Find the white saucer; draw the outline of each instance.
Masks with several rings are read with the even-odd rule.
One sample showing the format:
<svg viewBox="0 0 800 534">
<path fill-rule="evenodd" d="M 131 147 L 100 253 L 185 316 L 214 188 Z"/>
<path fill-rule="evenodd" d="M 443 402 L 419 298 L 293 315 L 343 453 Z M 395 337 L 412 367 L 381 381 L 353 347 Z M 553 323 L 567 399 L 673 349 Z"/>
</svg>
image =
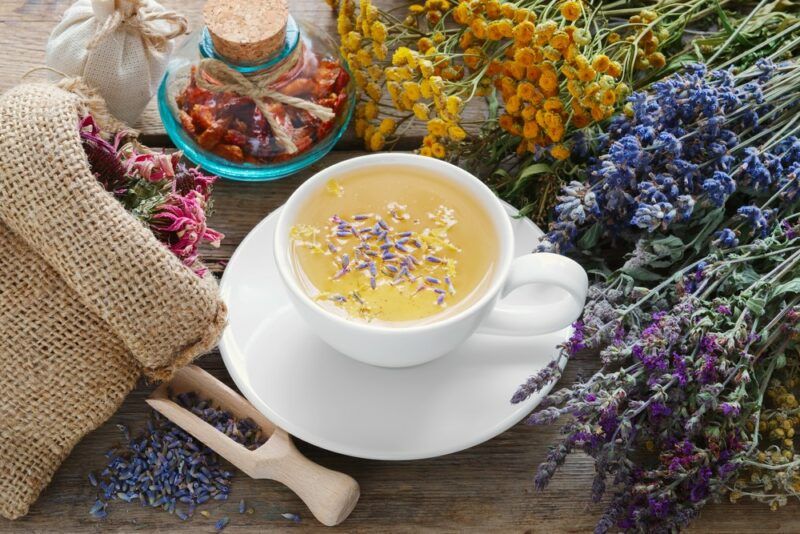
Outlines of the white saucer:
<svg viewBox="0 0 800 534">
<path fill-rule="evenodd" d="M 482 443 L 515 425 L 539 403 L 545 391 L 516 406 L 508 402 L 519 384 L 554 358 L 557 346 L 568 338 L 570 329 L 539 337 L 505 337 L 476 334 L 452 353 L 430 363 L 411 368 L 393 369 L 365 365 L 338 353 L 318 339 L 289 303 L 274 263 L 272 248 L 277 209 L 251 231 L 231 258 L 221 282 L 222 295 L 229 308 L 229 322 L 219 346 L 228 371 L 245 397 L 271 421 L 304 441 L 335 452 L 368 459 L 405 460 L 433 457 L 455 452 Z M 512 219 L 516 240 L 516 255 L 528 253 L 534 248 L 542 231 L 526 218 Z M 528 286 L 508 296 L 507 303 L 531 301 L 555 302 L 564 296 L 555 288 Z M 507 206 L 510 215 L 516 211 Z"/>
</svg>

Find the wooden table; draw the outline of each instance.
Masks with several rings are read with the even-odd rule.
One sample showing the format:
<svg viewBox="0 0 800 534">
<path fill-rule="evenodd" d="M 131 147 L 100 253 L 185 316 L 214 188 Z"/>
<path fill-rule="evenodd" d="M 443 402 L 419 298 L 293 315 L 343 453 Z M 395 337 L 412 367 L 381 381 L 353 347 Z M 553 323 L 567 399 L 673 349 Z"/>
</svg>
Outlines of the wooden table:
<svg viewBox="0 0 800 534">
<path fill-rule="evenodd" d="M 350 518 L 336 530 L 345 532 L 394 531 L 591 532 L 604 506 L 587 505 L 593 473 L 591 459 L 579 454 L 572 456 L 544 494 L 534 491 L 532 481 L 536 466 L 544 459 L 548 446 L 557 436 L 557 428 L 534 428 L 520 424 L 493 440 L 463 452 L 429 460 L 405 462 L 378 462 L 345 457 L 300 442 L 300 449 L 320 464 L 351 474 L 361 483 L 362 499 Z M 207 506 L 213 519 L 197 515 L 186 523 L 162 511 L 115 503 L 109 506 L 109 518 L 98 522 L 87 513 L 96 493 L 86 480 L 88 472 L 104 466 L 104 452 L 121 440 L 116 424 L 140 426 L 149 412 L 144 400 L 153 386 L 141 384 L 112 419 L 84 439 L 65 462 L 27 517 L 13 522 L 0 519 L 0 531 L 45 532 L 213 531 L 213 521 L 227 514 L 232 520 L 226 532 L 300 529 L 323 530 L 292 493 L 276 483 L 252 480 L 243 475 L 235 475 L 231 502 Z M 360 154 L 360 143 L 350 134 L 341 141 L 337 149 L 307 172 L 275 183 L 251 184 L 221 181 L 214 192 L 216 209 L 211 225 L 227 235 L 220 249 L 207 251 L 205 257 L 216 273 L 254 225 L 285 201 L 291 192 L 317 168 Z M 70 0 L 1 0 L 0 5 L 0 92 L 19 82 L 24 72 L 43 63 L 46 38 Z M 775 513 L 763 505 L 746 501 L 736 505 L 727 503 L 708 506 L 692 527 L 695 532 L 800 532 L 797 506 L 793 504 Z M 335 31 L 335 20 L 324 0 L 292 0 L 292 13 Z M 170 146 L 152 102 L 138 124 L 145 142 L 152 146 Z M 194 29 L 199 25 L 201 0 L 163 0 L 164 4 L 187 14 Z M 232 384 L 217 351 L 198 359 L 199 364 L 227 383 Z M 591 354 L 570 362 L 563 383 L 570 383 L 579 371 L 585 375 L 597 366 Z M 256 510 L 252 515 L 239 515 L 236 509 L 240 497 Z M 280 517 L 284 512 L 298 513 L 303 520 L 297 524 Z M 409 138 L 406 145 L 413 146 L 416 139 Z"/>
</svg>

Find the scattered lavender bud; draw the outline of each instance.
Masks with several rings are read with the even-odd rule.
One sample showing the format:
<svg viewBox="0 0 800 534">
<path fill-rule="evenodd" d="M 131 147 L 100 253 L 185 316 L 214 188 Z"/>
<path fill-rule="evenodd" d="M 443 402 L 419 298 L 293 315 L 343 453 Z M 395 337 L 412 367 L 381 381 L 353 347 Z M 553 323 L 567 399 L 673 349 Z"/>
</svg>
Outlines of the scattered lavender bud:
<svg viewBox="0 0 800 534">
<path fill-rule="evenodd" d="M 290 513 L 285 513 L 281 514 L 284 519 L 290 520 L 298 524 L 301 520 L 300 516 L 296 514 Z"/>
<path fill-rule="evenodd" d="M 226 516 L 218 520 L 215 524 L 215 529 L 217 532 L 221 531 L 226 528 L 229 523 L 229 518 Z"/>
</svg>

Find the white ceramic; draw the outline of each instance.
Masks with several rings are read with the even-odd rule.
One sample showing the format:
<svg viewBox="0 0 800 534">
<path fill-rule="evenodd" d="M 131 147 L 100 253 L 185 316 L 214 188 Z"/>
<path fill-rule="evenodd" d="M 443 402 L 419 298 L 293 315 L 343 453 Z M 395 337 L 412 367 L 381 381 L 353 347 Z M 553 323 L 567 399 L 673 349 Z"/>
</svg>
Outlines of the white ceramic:
<svg viewBox="0 0 800 534">
<path fill-rule="evenodd" d="M 480 327 L 482 332 L 515 336 L 539 335 L 560 330 L 572 324 L 581 315 L 588 288 L 587 273 L 574 261 L 561 255 L 541 253 L 513 257 L 514 237 L 510 221 L 503 206 L 496 196 L 486 185 L 463 169 L 437 159 L 411 154 L 383 153 L 352 158 L 325 168 L 303 183 L 291 196 L 283 207 L 277 221 L 273 248 L 277 267 L 292 302 L 302 317 L 317 335 L 338 351 L 359 361 L 383 367 L 407 367 L 429 362 L 455 349 Z M 350 320 L 325 309 L 305 292 L 294 271 L 291 259 L 290 230 L 298 221 L 301 209 L 330 179 L 345 179 L 349 172 L 384 166 L 418 167 L 432 173 L 471 193 L 488 213 L 495 226 L 499 247 L 494 279 L 484 294 L 470 306 L 458 313 L 438 321 L 413 326 L 395 327 Z M 498 303 L 499 299 L 514 290 L 528 284 L 546 284 L 561 288 L 570 298 L 547 304 L 532 300 L 525 309 L 510 310 Z"/>
<path fill-rule="evenodd" d="M 433 457 L 455 452 L 484 442 L 516 424 L 538 404 L 551 386 L 517 406 L 508 402 L 519 384 L 549 363 L 558 353 L 557 345 L 567 341 L 571 329 L 533 337 L 475 334 L 451 353 L 427 364 L 401 369 L 384 368 L 361 363 L 338 353 L 319 339 L 291 304 L 278 274 L 272 252 L 274 231 L 278 210 L 259 223 L 241 243 L 228 264 L 221 282 L 221 292 L 229 309 L 228 324 L 219 346 L 228 371 L 244 396 L 272 422 L 298 438 L 327 450 L 362 458 L 382 460 L 407 460 Z M 502 301 L 509 308 L 522 309 L 531 299 L 556 305 L 568 296 L 553 286 L 528 285 L 513 292 Z M 536 245 L 542 232 L 527 218 L 509 219 L 515 236 L 514 256 L 527 255 Z M 508 216 L 517 212 L 506 204 Z"/>
</svg>

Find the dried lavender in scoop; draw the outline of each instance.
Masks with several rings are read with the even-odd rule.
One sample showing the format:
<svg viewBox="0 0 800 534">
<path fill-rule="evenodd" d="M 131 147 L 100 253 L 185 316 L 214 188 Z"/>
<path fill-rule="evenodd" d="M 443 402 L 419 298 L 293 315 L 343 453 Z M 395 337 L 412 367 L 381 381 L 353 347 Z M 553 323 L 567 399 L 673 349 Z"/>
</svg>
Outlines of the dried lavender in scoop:
<svg viewBox="0 0 800 534">
<path fill-rule="evenodd" d="M 98 497 L 89 513 L 99 519 L 107 516 L 106 508 L 109 501 L 141 502 L 142 506 L 158 507 L 184 520 L 193 515 L 195 507 L 211 500 L 228 500 L 232 473 L 223 467 L 217 454 L 159 414 L 153 412 L 144 430 L 133 439 L 126 427 L 119 425 L 125 439 L 124 444 L 105 453 L 110 462 L 99 475 L 89 474 L 89 482 L 98 488 Z M 259 427 L 250 419 L 237 419 L 226 411 L 214 407 L 210 401 L 201 399 L 194 393 L 184 393 L 174 396 L 175 401 L 239 443 L 253 451 L 265 442 Z"/>
</svg>

